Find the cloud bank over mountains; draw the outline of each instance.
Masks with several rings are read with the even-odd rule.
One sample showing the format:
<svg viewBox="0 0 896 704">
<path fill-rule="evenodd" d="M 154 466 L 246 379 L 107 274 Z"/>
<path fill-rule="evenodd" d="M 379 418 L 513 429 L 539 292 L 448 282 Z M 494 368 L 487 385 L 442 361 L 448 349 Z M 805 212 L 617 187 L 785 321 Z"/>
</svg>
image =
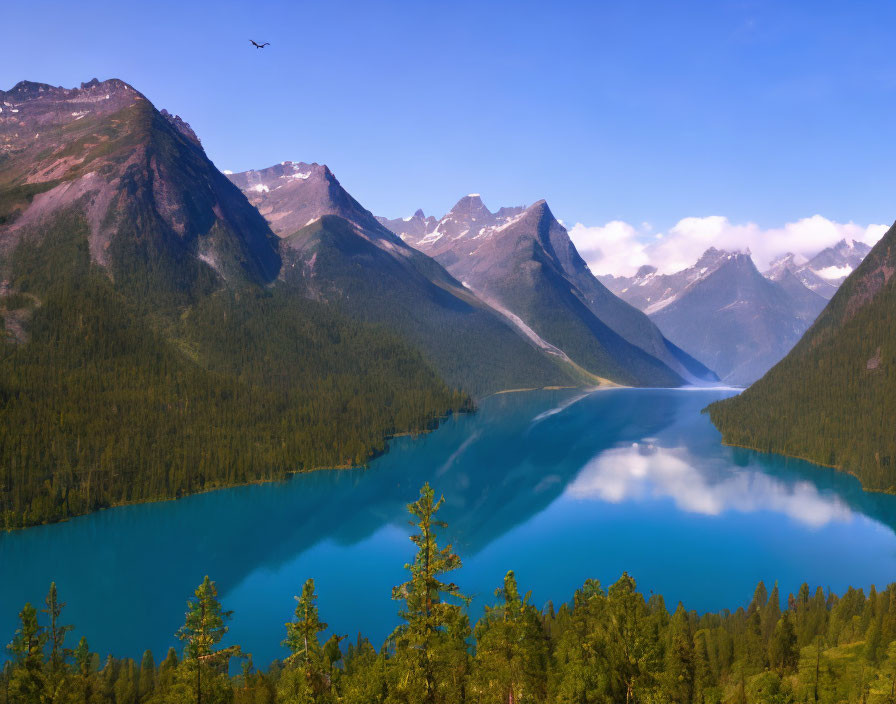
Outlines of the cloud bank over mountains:
<svg viewBox="0 0 896 704">
<path fill-rule="evenodd" d="M 873 246 L 888 229 L 888 225 L 878 224 L 864 225 L 834 222 L 820 215 L 815 215 L 775 228 L 763 228 L 752 222 L 742 224 L 732 223 L 725 216 L 685 217 L 666 232 L 654 232 L 648 222 L 637 226 L 617 219 L 599 227 L 577 223 L 568 231 L 579 252 L 596 275 L 609 274 L 631 276 L 642 265 L 654 265 L 660 273 L 673 273 L 692 265 L 708 247 L 742 251 L 749 249 L 757 268 L 764 272 L 774 259 L 788 252 L 807 259 L 843 239 L 860 241 Z"/>
</svg>

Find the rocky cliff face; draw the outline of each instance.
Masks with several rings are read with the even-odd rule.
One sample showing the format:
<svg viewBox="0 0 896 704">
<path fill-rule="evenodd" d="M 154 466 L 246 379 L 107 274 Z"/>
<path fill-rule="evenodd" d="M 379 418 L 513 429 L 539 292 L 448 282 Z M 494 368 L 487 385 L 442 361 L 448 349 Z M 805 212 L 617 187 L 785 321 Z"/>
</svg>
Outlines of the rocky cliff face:
<svg viewBox="0 0 896 704">
<path fill-rule="evenodd" d="M 24 237 L 38 237 L 46 224 L 64 213 L 86 218 L 90 231 L 89 244 L 92 260 L 118 277 L 133 278 L 137 269 L 153 274 L 142 277 L 148 294 L 157 286 L 176 286 L 187 290 L 216 278 L 225 281 L 270 281 L 278 274 L 280 262 L 269 227 L 235 187 L 212 165 L 189 126 L 178 118 L 158 112 L 144 96 L 123 81 L 91 81 L 74 90 L 23 81 L 0 95 L 0 157 L 3 165 L 0 186 L 5 195 L 0 206 L 0 250 L 8 255 Z"/>
</svg>

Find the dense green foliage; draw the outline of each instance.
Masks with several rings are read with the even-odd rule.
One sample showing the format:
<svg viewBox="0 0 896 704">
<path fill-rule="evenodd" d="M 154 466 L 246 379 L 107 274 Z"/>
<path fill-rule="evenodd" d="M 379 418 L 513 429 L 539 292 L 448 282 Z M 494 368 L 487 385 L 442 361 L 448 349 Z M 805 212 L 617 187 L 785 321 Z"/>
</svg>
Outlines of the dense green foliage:
<svg viewBox="0 0 896 704">
<path fill-rule="evenodd" d="M 891 228 L 847 279 L 808 332 L 785 359 L 741 395 L 712 404 L 708 409 L 711 419 L 721 431 L 726 443 L 797 456 L 854 473 L 868 489 L 896 491 L 896 312 L 896 228 Z"/>
<path fill-rule="evenodd" d="M 357 323 L 282 286 L 193 287 L 175 301 L 165 289 L 156 297 L 128 276 L 112 278 L 90 261 L 86 225 L 80 217 L 59 218 L 38 240 L 24 240 L 12 255 L 12 295 L 0 305 L 0 312 L 26 306 L 25 341 L 0 343 L 0 524 L 8 528 L 52 521 L 118 503 L 173 497 L 214 487 L 283 477 L 291 472 L 323 467 L 360 465 L 384 449 L 388 435 L 426 431 L 445 413 L 469 409 L 468 397 L 447 387 L 417 352 L 379 328 Z"/>
<path fill-rule="evenodd" d="M 401 603 L 402 624 L 379 650 L 362 637 L 344 647 L 336 633 L 323 643 L 313 581 L 306 582 L 283 644 L 292 654 L 259 672 L 237 646 L 216 650 L 229 616 L 218 600 L 214 583 L 206 578 L 190 600 L 180 637 L 186 642 L 181 656 L 173 648 L 159 665 L 148 650 L 140 662 L 109 657 L 102 664 L 83 638 L 74 651 L 65 647 L 70 626 L 62 624 L 62 607 L 52 586 L 42 616 L 29 603 L 20 611 L 20 626 L 7 650 L 11 659 L 0 677 L 0 704 L 145 704 L 230 703 L 461 704 L 772 703 L 872 704 L 896 701 L 896 583 L 881 592 L 849 589 L 842 597 L 803 585 L 782 607 L 777 585 L 770 592 L 760 582 L 747 608 L 700 615 L 679 605 L 671 615 L 660 595 L 645 599 L 627 573 L 606 590 L 589 579 L 568 604 L 537 609 L 520 593 L 512 571 L 472 631 L 458 586 L 439 577 L 461 566 L 457 554 L 437 544 L 434 494 L 428 485 L 410 508 L 418 531 L 411 537 L 418 549 L 407 580 L 392 593 Z M 229 663 L 235 657 L 243 659 L 241 673 L 233 677 Z"/>
</svg>

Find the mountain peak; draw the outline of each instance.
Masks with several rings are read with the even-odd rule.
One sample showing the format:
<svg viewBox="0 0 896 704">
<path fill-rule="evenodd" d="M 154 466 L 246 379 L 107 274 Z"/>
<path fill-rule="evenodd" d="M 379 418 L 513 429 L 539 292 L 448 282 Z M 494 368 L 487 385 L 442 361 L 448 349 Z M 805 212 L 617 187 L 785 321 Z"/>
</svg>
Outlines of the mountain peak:
<svg viewBox="0 0 896 704">
<path fill-rule="evenodd" d="M 325 164 L 284 161 L 269 167 L 227 175 L 268 220 L 272 230 L 280 237 L 286 238 L 311 225 L 325 216 L 336 216 L 351 223 L 362 236 L 372 242 L 404 248 L 405 244 L 347 192 L 333 173 Z"/>
<path fill-rule="evenodd" d="M 694 267 L 700 269 L 704 269 L 716 268 L 729 261 L 743 264 L 748 260 L 752 262 L 751 254 L 749 249 L 741 250 L 732 250 L 720 249 L 710 246 L 700 257 Z"/>
<path fill-rule="evenodd" d="M 472 216 L 476 216 L 481 217 L 486 215 L 490 216 L 492 214 L 484 204 L 479 193 L 471 193 L 461 198 L 452 208 L 449 214 L 459 212 L 468 213 Z"/>
</svg>

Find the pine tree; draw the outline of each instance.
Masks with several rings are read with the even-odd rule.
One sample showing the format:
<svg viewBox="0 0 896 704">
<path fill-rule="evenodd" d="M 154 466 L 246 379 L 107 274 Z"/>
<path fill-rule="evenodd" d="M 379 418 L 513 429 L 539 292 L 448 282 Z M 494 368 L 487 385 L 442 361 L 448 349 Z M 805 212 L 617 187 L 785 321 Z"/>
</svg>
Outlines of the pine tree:
<svg viewBox="0 0 896 704">
<path fill-rule="evenodd" d="M 281 644 L 290 650 L 291 654 L 287 661 L 292 667 L 289 672 L 282 674 L 278 692 L 283 702 L 313 702 L 318 700 L 318 696 L 328 688 L 329 684 L 324 665 L 323 651 L 319 639 L 319 634 L 327 629 L 327 624 L 321 622 L 316 604 L 317 598 L 314 585 L 314 580 L 309 578 L 303 586 L 301 596 L 294 597 L 297 602 L 294 621 L 286 623 L 287 637 Z"/>
<path fill-rule="evenodd" d="M 612 676 L 620 682 L 618 700 L 627 704 L 649 698 L 655 686 L 655 679 L 659 669 L 659 646 L 647 606 L 642 595 L 636 591 L 635 580 L 624 572 L 621 578 L 608 590 L 609 642 L 610 665 Z"/>
<path fill-rule="evenodd" d="M 160 664 L 158 668 L 156 683 L 156 688 L 157 694 L 164 698 L 176 685 L 179 663 L 176 651 L 173 647 L 169 649 L 165 659 Z"/>
<path fill-rule="evenodd" d="M 705 628 L 696 632 L 694 636 L 694 703 L 699 704 L 705 704 L 710 689 L 714 680 L 714 675 L 710 658 L 708 641 L 709 633 Z"/>
<path fill-rule="evenodd" d="M 761 626 L 763 642 L 768 643 L 773 634 L 781 615 L 779 590 L 777 581 L 774 586 L 768 598 L 766 603 L 761 610 Z"/>
<path fill-rule="evenodd" d="M 45 601 L 46 608 L 41 611 L 48 616 L 49 622 L 46 632 L 47 639 L 50 650 L 47 665 L 47 690 L 46 697 L 49 702 L 54 702 L 65 696 L 62 689 L 65 682 L 69 664 L 74 652 L 64 646 L 66 634 L 74 629 L 72 625 L 61 625 L 59 621 L 65 602 L 58 602 L 56 583 L 52 582 Z"/>
<path fill-rule="evenodd" d="M 7 647 L 15 662 L 10 691 L 16 700 L 24 702 L 40 702 L 45 687 L 46 677 L 44 666 L 43 649 L 47 641 L 47 633 L 38 621 L 37 611 L 30 603 L 26 603 L 19 615 L 20 624 L 11 643 Z"/>
<path fill-rule="evenodd" d="M 139 672 L 138 685 L 138 698 L 142 701 L 151 696 L 155 689 L 156 670 L 153 655 L 150 650 L 146 650 L 142 658 Z"/>
<path fill-rule="evenodd" d="M 877 619 L 873 619 L 869 625 L 865 635 L 865 642 L 864 655 L 870 664 L 875 665 L 879 664 L 884 653 L 884 646 L 880 624 Z"/>
<path fill-rule="evenodd" d="M 687 614 L 680 602 L 669 624 L 669 645 L 666 655 L 664 683 L 666 693 L 671 702 L 678 704 L 689 704 L 693 701 L 695 686 L 695 654 Z"/>
<path fill-rule="evenodd" d="M 546 630 L 551 633 L 555 640 L 551 662 L 551 672 L 549 678 L 550 700 L 559 704 L 594 704 L 607 701 L 611 696 L 612 687 L 608 652 L 611 646 L 607 634 L 607 598 L 597 581 L 589 579 L 574 595 L 572 606 L 565 604 L 558 610 L 553 624 Z"/>
<path fill-rule="evenodd" d="M 799 655 L 796 631 L 793 621 L 793 617 L 790 612 L 785 612 L 776 625 L 769 647 L 768 661 L 771 667 L 782 673 L 794 671 L 798 663 Z"/>
<path fill-rule="evenodd" d="M 486 608 L 485 614 L 476 625 L 475 632 L 477 646 L 474 676 L 478 693 L 489 701 L 500 701 L 509 704 L 519 704 L 542 701 L 545 696 L 547 649 L 537 610 L 530 603 L 531 593 L 521 599 L 513 571 L 509 571 L 505 577 L 503 587 L 494 592 L 501 601 L 498 605 Z"/>
<path fill-rule="evenodd" d="M 74 652 L 75 668 L 77 673 L 75 690 L 76 692 L 76 700 L 86 702 L 91 702 L 93 698 L 93 694 L 95 689 L 94 654 L 90 652 L 89 646 L 85 637 L 82 637 L 79 642 Z"/>
<path fill-rule="evenodd" d="M 192 663 L 195 673 L 196 703 L 202 704 L 202 670 L 213 664 L 214 660 L 227 661 L 235 654 L 232 648 L 216 654 L 213 649 L 229 630 L 224 621 L 232 616 L 232 612 L 224 611 L 218 599 L 216 586 L 207 575 L 194 592 L 194 597 L 189 600 L 184 624 L 175 635 L 185 643 L 184 650 L 184 658 Z"/>
<path fill-rule="evenodd" d="M 340 693 L 344 702 L 364 702 L 370 704 L 383 704 L 388 698 L 389 680 L 387 670 L 387 658 L 385 650 L 378 653 L 368 640 L 359 634 L 356 643 L 348 646 L 344 662 L 344 675 L 341 686 Z"/>
<path fill-rule="evenodd" d="M 390 638 L 395 647 L 394 672 L 396 679 L 393 694 L 398 701 L 420 704 L 442 704 L 462 700 L 468 663 L 465 640 L 470 632 L 468 620 L 460 605 L 445 600 L 449 597 L 466 604 L 468 600 L 453 582 L 442 582 L 440 576 L 461 568 L 461 561 L 449 545 L 439 548 L 436 529 L 446 527 L 445 522 L 434 519 L 444 500 L 443 496 L 436 503 L 433 490 L 427 482 L 421 490 L 419 499 L 407 507 L 416 520 L 410 522 L 420 531 L 409 538 L 418 547 L 414 562 L 404 566 L 410 573 L 410 579 L 393 589 L 392 598 L 405 603 L 398 615 L 406 622 L 397 628 Z"/>
</svg>

